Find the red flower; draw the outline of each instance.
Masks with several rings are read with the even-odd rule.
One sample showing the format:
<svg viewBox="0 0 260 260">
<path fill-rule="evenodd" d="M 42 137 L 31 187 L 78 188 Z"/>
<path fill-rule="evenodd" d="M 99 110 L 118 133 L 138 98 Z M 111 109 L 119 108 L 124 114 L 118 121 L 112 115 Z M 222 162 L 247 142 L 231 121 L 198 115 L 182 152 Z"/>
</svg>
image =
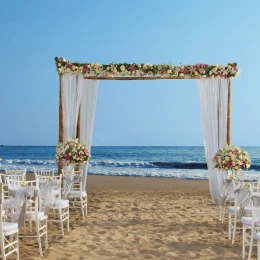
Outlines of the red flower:
<svg viewBox="0 0 260 260">
<path fill-rule="evenodd" d="M 189 73 L 189 68 L 188 67 L 184 67 L 184 70 L 183 68 L 182 73 L 187 74 Z"/>
<path fill-rule="evenodd" d="M 88 66 L 86 64 L 83 68 L 83 71 L 86 71 L 84 72 L 88 71 Z"/>
<path fill-rule="evenodd" d="M 242 165 L 244 166 L 248 163 L 247 162 L 244 158 L 242 161 Z"/>
<path fill-rule="evenodd" d="M 135 64 L 131 64 L 129 69 L 132 71 L 136 70 L 136 65 Z"/>
<path fill-rule="evenodd" d="M 228 166 L 231 167 L 233 166 L 233 164 L 231 160 L 230 159 L 227 163 Z"/>
<path fill-rule="evenodd" d="M 70 68 L 74 65 L 72 63 L 68 62 L 66 62 L 66 67 Z"/>
</svg>

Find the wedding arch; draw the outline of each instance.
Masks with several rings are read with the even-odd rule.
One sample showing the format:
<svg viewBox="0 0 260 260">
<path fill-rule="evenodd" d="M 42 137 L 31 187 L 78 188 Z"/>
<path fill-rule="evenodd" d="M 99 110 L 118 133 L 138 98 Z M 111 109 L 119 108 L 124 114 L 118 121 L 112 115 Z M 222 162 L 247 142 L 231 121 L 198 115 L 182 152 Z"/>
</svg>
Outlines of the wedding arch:
<svg viewBox="0 0 260 260">
<path fill-rule="evenodd" d="M 131 63 L 112 63 L 108 64 L 71 62 L 63 58 L 55 58 L 56 67 L 60 77 L 59 104 L 59 142 L 65 141 L 68 137 L 79 138 L 81 143 L 85 143 L 90 152 L 91 147 L 97 96 L 98 84 L 98 80 L 147 80 L 170 79 L 197 79 L 199 88 L 201 119 L 206 159 L 207 163 L 211 196 L 216 203 L 223 194 L 223 178 L 221 173 L 214 169 L 212 159 L 217 149 L 227 144 L 231 144 L 231 80 L 240 73 L 236 63 L 230 63 L 226 65 L 212 65 L 199 63 L 194 65 L 183 65 L 175 66 L 171 64 Z M 81 166 L 83 170 L 83 187 L 86 187 L 88 164 Z M 59 164 L 59 173 L 62 167 Z"/>
</svg>

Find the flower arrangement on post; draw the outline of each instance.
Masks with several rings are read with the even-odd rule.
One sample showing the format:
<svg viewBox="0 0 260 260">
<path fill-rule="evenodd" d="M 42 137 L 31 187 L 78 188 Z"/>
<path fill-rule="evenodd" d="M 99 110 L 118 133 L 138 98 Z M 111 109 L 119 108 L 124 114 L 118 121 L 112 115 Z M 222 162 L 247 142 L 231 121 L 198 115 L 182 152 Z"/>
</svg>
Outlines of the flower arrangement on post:
<svg viewBox="0 0 260 260">
<path fill-rule="evenodd" d="M 67 166 L 73 164 L 78 165 L 82 163 L 86 163 L 88 160 L 90 156 L 90 154 L 85 144 L 83 144 L 79 143 L 79 138 L 73 139 L 69 137 L 67 141 L 58 144 L 56 148 L 56 155 L 55 157 L 56 161 L 60 162 L 63 166 Z"/>
<path fill-rule="evenodd" d="M 221 171 L 232 171 L 232 173 L 230 176 L 231 179 L 235 179 L 237 173 L 241 172 L 243 168 L 244 169 L 249 169 L 251 164 L 251 160 L 250 157 L 247 152 L 242 150 L 240 147 L 231 145 L 227 145 L 222 148 L 223 149 L 218 149 L 213 159 L 214 164 L 214 168 L 215 168 Z"/>
</svg>

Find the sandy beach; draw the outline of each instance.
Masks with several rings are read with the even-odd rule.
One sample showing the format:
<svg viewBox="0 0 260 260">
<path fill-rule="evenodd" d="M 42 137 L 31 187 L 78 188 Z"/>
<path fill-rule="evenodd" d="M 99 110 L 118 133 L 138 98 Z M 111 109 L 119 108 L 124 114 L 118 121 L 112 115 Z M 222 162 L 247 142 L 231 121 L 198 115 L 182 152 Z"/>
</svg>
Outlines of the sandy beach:
<svg viewBox="0 0 260 260">
<path fill-rule="evenodd" d="M 239 231 L 236 243 L 232 245 L 227 236 L 227 220 L 224 225 L 217 220 L 216 207 L 212 204 L 207 181 L 155 178 L 126 177 L 88 176 L 88 217 L 82 221 L 79 209 L 71 209 L 70 214 L 71 231 L 62 238 L 60 228 L 55 224 L 50 224 L 48 229 L 49 249 L 44 252 L 44 257 L 39 256 L 36 239 L 24 238 L 20 240 L 20 259 L 43 259 L 58 260 L 81 259 L 101 260 L 132 259 L 159 259 L 163 260 L 204 259 L 220 260 L 225 259 L 241 259 L 241 236 Z"/>
</svg>

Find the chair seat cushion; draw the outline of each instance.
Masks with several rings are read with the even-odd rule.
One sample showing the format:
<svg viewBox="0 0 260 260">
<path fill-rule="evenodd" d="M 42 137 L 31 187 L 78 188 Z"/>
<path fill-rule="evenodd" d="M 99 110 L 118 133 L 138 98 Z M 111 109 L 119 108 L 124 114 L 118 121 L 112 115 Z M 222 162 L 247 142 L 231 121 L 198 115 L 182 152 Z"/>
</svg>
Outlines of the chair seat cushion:
<svg viewBox="0 0 260 260">
<path fill-rule="evenodd" d="M 4 222 L 2 223 L 3 225 L 3 232 L 8 232 L 13 231 L 17 229 L 18 229 L 18 223 L 14 223 Z"/>
<path fill-rule="evenodd" d="M 234 206 L 229 206 L 228 209 L 228 213 L 232 214 L 236 213 L 235 212 L 236 207 Z M 247 212 L 245 213 L 251 213 L 252 211 L 252 207 L 248 206 L 247 206 L 243 209 Z M 241 207 L 237 207 L 237 212 L 239 212 L 240 208 Z"/>
<path fill-rule="evenodd" d="M 228 195 L 226 199 L 226 201 L 232 202 L 233 200 L 234 202 L 234 196 L 232 195 Z"/>
<path fill-rule="evenodd" d="M 35 218 L 35 211 L 26 211 L 25 216 L 27 218 Z M 38 217 L 40 218 L 44 216 L 44 212 L 42 211 L 38 211 Z"/>
<path fill-rule="evenodd" d="M 61 205 L 61 207 L 69 206 L 69 200 L 56 200 L 54 204 L 55 205 L 49 205 L 50 208 L 59 208 L 59 205 Z"/>
<path fill-rule="evenodd" d="M 70 191 L 68 195 L 68 197 L 80 197 L 80 191 Z M 87 191 L 82 191 L 82 197 L 85 197 L 87 195 L 86 192 Z"/>
<path fill-rule="evenodd" d="M 246 225 L 251 226 L 252 224 L 252 217 L 242 217 L 241 220 L 242 223 Z M 256 226 L 260 226 L 260 218 L 258 217 L 259 218 L 255 218 L 255 224 Z"/>
<path fill-rule="evenodd" d="M 260 232 L 258 232 L 257 234 L 256 232 L 255 238 L 260 241 Z"/>
<path fill-rule="evenodd" d="M 61 205 L 62 206 L 69 205 L 69 200 L 56 200 L 55 202 L 55 206 L 59 206 L 60 203 Z"/>
</svg>

